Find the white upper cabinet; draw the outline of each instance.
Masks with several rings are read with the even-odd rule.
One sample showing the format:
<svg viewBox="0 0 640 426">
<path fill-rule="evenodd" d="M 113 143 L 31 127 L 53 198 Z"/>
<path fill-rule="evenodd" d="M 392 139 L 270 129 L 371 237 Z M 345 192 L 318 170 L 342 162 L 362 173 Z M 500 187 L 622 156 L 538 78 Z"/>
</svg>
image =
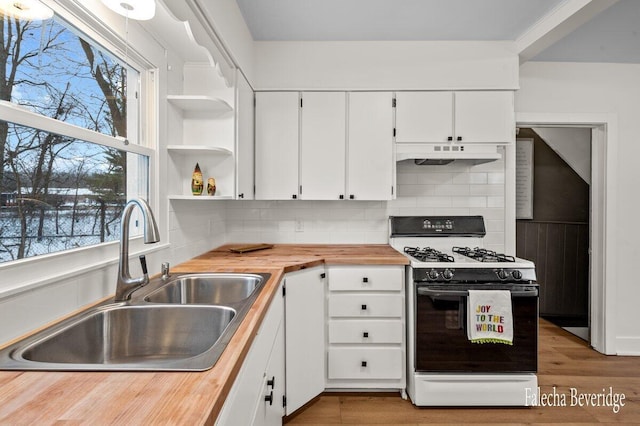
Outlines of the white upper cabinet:
<svg viewBox="0 0 640 426">
<path fill-rule="evenodd" d="M 436 92 L 396 92 L 396 143 L 439 143 L 443 144 L 454 143 L 458 144 L 473 143 L 509 144 L 515 141 L 515 120 L 513 91 L 462 91 L 452 92 L 448 91 Z"/>
<path fill-rule="evenodd" d="M 236 150 L 237 154 L 236 163 L 236 199 L 254 199 L 254 193 L 254 92 L 242 73 L 238 71 L 236 83 Z"/>
<path fill-rule="evenodd" d="M 256 97 L 256 199 L 353 200 L 387 200 L 394 197 L 393 119 L 392 92 L 259 92 Z"/>
<path fill-rule="evenodd" d="M 300 198 L 316 200 L 336 200 L 345 194 L 345 167 L 346 109 L 346 92 L 303 92 L 301 108 L 300 169 Z"/>
<path fill-rule="evenodd" d="M 351 92 L 349 96 L 348 123 L 348 169 L 347 190 L 349 198 L 360 200 L 387 200 L 393 198 L 394 163 L 393 158 L 393 115 L 392 100 L 393 96 L 391 92 Z"/>
<path fill-rule="evenodd" d="M 484 91 L 474 92 L 455 92 L 455 138 L 458 143 L 472 142 L 485 143 L 513 143 L 515 139 L 515 126 L 514 93 L 510 91 Z"/>
<path fill-rule="evenodd" d="M 255 199 L 270 200 L 296 199 L 299 193 L 298 182 L 298 173 L 299 153 L 298 149 L 299 131 L 299 92 L 259 92 L 255 94 L 256 102 L 255 132 L 256 136 Z"/>
<path fill-rule="evenodd" d="M 396 142 L 431 142 L 446 143 L 453 135 L 453 92 L 396 92 Z"/>
</svg>

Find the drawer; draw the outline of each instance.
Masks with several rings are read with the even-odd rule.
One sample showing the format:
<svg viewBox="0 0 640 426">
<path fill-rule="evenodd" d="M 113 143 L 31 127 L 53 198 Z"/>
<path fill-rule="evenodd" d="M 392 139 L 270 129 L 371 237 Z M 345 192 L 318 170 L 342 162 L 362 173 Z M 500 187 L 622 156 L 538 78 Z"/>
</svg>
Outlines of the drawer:
<svg viewBox="0 0 640 426">
<path fill-rule="evenodd" d="M 329 343 L 354 343 L 371 344 L 402 343 L 403 339 L 403 323 L 399 320 L 331 320 L 329 323 Z"/>
<path fill-rule="evenodd" d="M 391 348 L 330 348 L 328 355 L 328 379 L 401 379 L 403 366 L 403 353 L 400 347 L 393 347 Z"/>
<path fill-rule="evenodd" d="M 351 291 L 358 290 L 381 291 L 401 291 L 404 277 L 404 266 L 382 266 L 370 265 L 368 266 L 332 266 L 328 268 L 328 288 L 332 291 Z"/>
<path fill-rule="evenodd" d="M 330 294 L 328 306 L 329 317 L 352 317 L 356 318 L 379 317 L 394 317 L 398 318 L 402 317 L 403 311 L 403 298 L 401 294 Z"/>
</svg>

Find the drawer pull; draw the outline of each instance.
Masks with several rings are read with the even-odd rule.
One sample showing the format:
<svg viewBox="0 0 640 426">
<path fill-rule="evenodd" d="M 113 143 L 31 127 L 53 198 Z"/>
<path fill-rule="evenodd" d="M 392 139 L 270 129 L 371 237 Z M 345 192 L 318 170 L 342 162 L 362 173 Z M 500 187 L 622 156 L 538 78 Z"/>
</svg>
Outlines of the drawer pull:
<svg viewBox="0 0 640 426">
<path fill-rule="evenodd" d="M 275 388 L 275 376 L 273 376 L 272 379 L 267 380 L 267 386 L 272 386 L 270 387 Z"/>
<path fill-rule="evenodd" d="M 363 338 L 367 338 L 369 337 L 369 333 L 367 332 L 363 332 Z"/>
<path fill-rule="evenodd" d="M 362 304 L 361 306 L 361 310 L 367 310 L 367 306 L 366 304 Z"/>
<path fill-rule="evenodd" d="M 271 391 L 270 394 L 265 396 L 264 399 L 265 402 L 269 402 L 270 407 L 273 403 L 273 391 Z"/>
<path fill-rule="evenodd" d="M 369 282 L 368 277 L 363 277 L 363 283 L 367 283 Z"/>
<path fill-rule="evenodd" d="M 361 363 L 361 367 L 367 367 L 367 361 L 362 361 Z"/>
</svg>

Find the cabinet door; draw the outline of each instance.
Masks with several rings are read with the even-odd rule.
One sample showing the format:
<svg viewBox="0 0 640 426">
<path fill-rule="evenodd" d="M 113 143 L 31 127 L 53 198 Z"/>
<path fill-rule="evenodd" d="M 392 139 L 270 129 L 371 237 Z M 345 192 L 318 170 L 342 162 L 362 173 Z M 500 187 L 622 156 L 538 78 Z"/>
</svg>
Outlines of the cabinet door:
<svg viewBox="0 0 640 426">
<path fill-rule="evenodd" d="M 284 324 L 281 323 L 278 329 L 274 343 L 266 370 L 262 388 L 263 390 L 258 399 L 255 415 L 251 424 L 253 426 L 274 426 L 281 425 L 284 414 L 283 400 L 285 385 L 285 365 L 284 342 Z"/>
<path fill-rule="evenodd" d="M 242 73 L 238 70 L 237 76 L 236 111 L 236 133 L 237 137 L 236 142 L 236 199 L 254 199 L 254 192 L 253 188 L 254 184 L 254 92 Z"/>
<path fill-rule="evenodd" d="M 472 142 L 485 143 L 513 143 L 515 139 L 515 119 L 513 91 L 469 91 L 469 92 L 455 92 L 455 138 L 457 143 L 468 143 Z"/>
<path fill-rule="evenodd" d="M 282 413 L 282 400 L 274 401 L 267 415 L 267 406 L 264 399 L 267 384 L 266 379 L 269 372 L 274 370 L 276 364 L 280 361 L 274 361 L 283 351 L 283 340 L 277 336 L 283 327 L 284 302 L 282 297 L 275 296 L 272 301 L 255 338 L 249 350 L 236 379 L 231 388 L 216 422 L 219 426 L 234 425 L 246 425 L 258 423 L 257 419 L 269 419 L 278 414 L 270 412 L 277 409 L 276 404 L 277 402 Z"/>
<path fill-rule="evenodd" d="M 411 143 L 426 142 L 447 143 L 453 136 L 453 93 L 445 91 L 441 92 L 435 91 L 428 92 L 396 92 L 396 142 L 406 142 Z"/>
<path fill-rule="evenodd" d="M 301 117 L 300 172 L 301 198 L 317 200 L 335 200 L 344 195 L 345 183 L 346 92 L 303 92 L 302 97 Z"/>
<path fill-rule="evenodd" d="M 387 200 L 393 198 L 393 182 L 394 170 L 393 147 L 393 121 L 392 92 L 361 92 L 363 93 L 349 93 L 348 157 L 348 171 L 347 188 L 348 198 L 360 200 Z"/>
<path fill-rule="evenodd" d="M 298 92 L 257 92 L 256 97 L 256 148 L 256 162 L 255 173 L 256 199 L 269 200 L 290 199 L 298 197 L 298 178 L 299 96 Z"/>
<path fill-rule="evenodd" d="M 325 339 L 324 312 L 325 298 L 323 273 L 325 268 L 319 267 L 290 273 L 285 276 L 285 323 L 286 387 L 287 399 L 286 414 L 289 415 L 323 391 L 325 386 Z"/>
</svg>

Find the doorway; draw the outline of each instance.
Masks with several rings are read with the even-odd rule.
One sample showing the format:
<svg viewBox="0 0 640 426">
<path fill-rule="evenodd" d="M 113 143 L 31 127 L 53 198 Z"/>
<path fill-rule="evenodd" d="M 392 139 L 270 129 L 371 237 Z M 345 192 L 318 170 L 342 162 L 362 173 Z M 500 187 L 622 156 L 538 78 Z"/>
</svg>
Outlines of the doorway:
<svg viewBox="0 0 640 426">
<path fill-rule="evenodd" d="M 516 172 L 517 203 L 516 216 L 516 256 L 534 261 L 540 286 L 540 316 L 589 342 L 589 311 L 590 269 L 589 256 L 591 220 L 590 214 L 591 172 L 591 129 L 586 127 L 535 127 L 518 129 Z"/>
</svg>

